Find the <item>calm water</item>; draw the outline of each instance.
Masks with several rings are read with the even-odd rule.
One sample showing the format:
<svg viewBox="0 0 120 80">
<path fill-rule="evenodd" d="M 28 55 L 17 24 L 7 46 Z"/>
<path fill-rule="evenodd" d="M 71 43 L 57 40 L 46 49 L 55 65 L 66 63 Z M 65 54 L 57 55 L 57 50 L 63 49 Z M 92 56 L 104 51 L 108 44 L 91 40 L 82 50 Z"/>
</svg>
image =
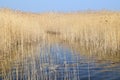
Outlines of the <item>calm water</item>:
<svg viewBox="0 0 120 80">
<path fill-rule="evenodd" d="M 38 48 L 40 49 L 36 53 L 29 55 L 22 60 L 17 61 L 17 60 L 12 63 L 12 66 L 10 70 L 6 73 L 6 75 L 1 77 L 0 80 L 120 80 L 120 64 L 119 62 L 115 63 L 111 62 L 113 61 L 105 60 L 97 60 L 97 58 L 95 57 L 89 58 L 91 57 L 81 55 L 79 52 L 79 54 L 75 52 L 68 48 L 61 45 L 55 44 L 57 45 L 46 46 Z"/>
</svg>

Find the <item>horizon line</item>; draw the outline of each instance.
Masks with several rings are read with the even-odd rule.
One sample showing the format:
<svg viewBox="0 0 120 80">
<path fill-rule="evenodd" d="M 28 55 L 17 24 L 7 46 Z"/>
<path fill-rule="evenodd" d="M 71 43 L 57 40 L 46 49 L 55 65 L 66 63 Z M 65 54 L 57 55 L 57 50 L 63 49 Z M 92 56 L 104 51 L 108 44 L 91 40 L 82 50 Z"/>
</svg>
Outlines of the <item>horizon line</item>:
<svg viewBox="0 0 120 80">
<path fill-rule="evenodd" d="M 21 12 L 30 13 L 75 13 L 79 12 L 77 13 L 82 12 L 101 12 L 101 11 L 105 12 L 103 11 L 107 12 L 105 11 L 112 12 L 120 12 L 120 10 L 116 10 L 104 9 L 97 9 L 99 10 L 92 9 L 78 10 L 65 11 L 63 10 L 64 11 L 57 10 L 59 11 L 53 10 L 41 11 L 37 12 L 39 11 L 35 12 L 37 11 L 31 11 L 27 10 L 29 11 L 26 10 L 16 9 L 5 7 L 0 7 L 0 10 L 8 10 Z"/>
</svg>

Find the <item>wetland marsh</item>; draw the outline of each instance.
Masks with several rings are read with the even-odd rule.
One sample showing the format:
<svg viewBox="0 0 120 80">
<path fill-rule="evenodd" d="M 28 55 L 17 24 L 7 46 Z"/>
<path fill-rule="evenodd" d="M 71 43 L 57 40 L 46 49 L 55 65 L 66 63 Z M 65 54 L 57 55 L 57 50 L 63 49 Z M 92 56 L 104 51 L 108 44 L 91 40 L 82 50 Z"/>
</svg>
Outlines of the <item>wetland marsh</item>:
<svg viewBox="0 0 120 80">
<path fill-rule="evenodd" d="M 120 80 L 120 13 L 118 12 L 103 11 L 95 12 L 88 12 L 68 13 L 39 13 L 41 14 L 34 13 L 30 13 L 18 11 L 15 11 L 7 9 L 1 9 L 0 12 L 0 80 Z"/>
</svg>

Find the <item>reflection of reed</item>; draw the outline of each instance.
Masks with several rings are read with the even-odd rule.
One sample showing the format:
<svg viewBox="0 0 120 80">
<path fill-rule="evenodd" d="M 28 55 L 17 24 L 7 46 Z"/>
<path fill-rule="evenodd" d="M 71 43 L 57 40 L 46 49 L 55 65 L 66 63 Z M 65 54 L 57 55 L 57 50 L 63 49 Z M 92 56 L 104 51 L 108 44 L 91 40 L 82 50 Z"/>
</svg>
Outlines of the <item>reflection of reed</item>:
<svg viewBox="0 0 120 80">
<path fill-rule="evenodd" d="M 4 66 L 8 66 L 9 68 L 8 70 L 6 67 L 6 71 L 2 71 L 3 79 L 5 80 L 9 79 L 13 80 L 13 78 L 18 79 L 20 78 L 22 80 L 24 76 L 25 78 L 23 79 L 34 79 L 38 80 L 42 79 L 43 80 L 48 79 L 53 80 L 57 79 L 58 75 L 59 76 L 61 75 L 57 72 L 62 70 L 60 69 L 64 69 L 64 79 L 66 75 L 66 79 L 70 80 L 70 75 L 75 76 L 76 76 L 76 79 L 80 79 L 79 78 L 77 75 L 77 74 L 79 70 L 79 69 L 76 68 L 79 66 L 80 65 L 89 64 L 86 62 L 90 60 L 84 59 L 87 61 L 85 62 L 81 62 L 82 59 L 78 59 L 78 60 L 74 62 L 74 61 L 72 62 L 68 61 L 72 64 L 68 64 L 66 61 L 67 60 L 66 57 L 68 56 L 64 55 L 63 57 L 65 57 L 62 59 L 66 60 L 61 64 L 55 64 L 54 61 L 58 61 L 57 58 L 51 57 L 53 56 L 58 57 L 57 54 L 57 52 L 53 54 L 52 55 L 51 46 L 52 44 L 45 43 L 45 45 L 43 41 L 41 48 L 40 50 L 40 44 L 38 47 L 32 46 L 28 46 L 28 50 L 27 47 L 25 50 L 25 48 L 23 49 L 24 53 L 22 56 L 16 54 L 16 56 L 14 56 L 18 58 L 12 58 L 13 60 L 10 62 L 7 63 L 13 63 L 9 65 L 5 64 L 3 67 L 4 69 Z M 70 67 L 75 68 L 72 72 L 68 69 L 70 68 L 72 68 Z M 99 64 L 99 63 L 101 64 L 96 58 L 96 62 L 93 63 Z M 55 46 L 53 47 L 57 47 L 53 49 L 60 49 L 60 47 Z M 114 67 L 116 65 L 114 63 L 114 66 L 111 63 L 111 67 Z M 84 70 L 88 70 L 85 68 L 81 69 Z M 68 47 L 72 47 L 70 45 L 70 43 Z M 75 45 L 73 49 L 77 49 L 75 47 Z M 63 53 L 62 54 L 66 53 L 66 51 L 62 51 L 65 52 Z M 91 66 L 89 69 L 93 69 Z M 85 56 L 89 56 L 91 55 L 87 55 Z M 62 71 L 61 74 L 63 74 Z M 37 54 L 36 52 L 37 49 Z M 60 54 L 59 52 L 58 54 Z M 108 67 L 107 65 L 106 67 Z M 45 47 L 46 46 L 48 47 Z M 74 58 L 74 55 L 73 56 Z"/>
<path fill-rule="evenodd" d="M 1 71 L 0 69 L 1 74 L 0 75 L 2 75 L 4 80 L 11 79 L 13 79 L 9 77 L 12 77 L 13 74 L 16 73 L 16 77 L 19 78 L 17 77 L 19 72 L 23 73 L 22 72 L 23 70 L 22 66 L 23 68 L 23 63 L 27 64 L 27 62 L 25 62 L 26 58 L 30 58 L 28 57 L 33 58 L 35 57 L 31 57 L 36 51 L 36 46 L 30 45 L 32 46 L 28 45 L 30 46 L 22 46 L 22 50 L 21 47 L 18 47 L 18 49 L 13 51 L 15 52 L 11 54 L 13 55 L 5 56 L 6 57 L 2 57 L 2 61 L 0 63 L 0 67 Z M 14 70 L 13 68 L 14 66 Z"/>
</svg>

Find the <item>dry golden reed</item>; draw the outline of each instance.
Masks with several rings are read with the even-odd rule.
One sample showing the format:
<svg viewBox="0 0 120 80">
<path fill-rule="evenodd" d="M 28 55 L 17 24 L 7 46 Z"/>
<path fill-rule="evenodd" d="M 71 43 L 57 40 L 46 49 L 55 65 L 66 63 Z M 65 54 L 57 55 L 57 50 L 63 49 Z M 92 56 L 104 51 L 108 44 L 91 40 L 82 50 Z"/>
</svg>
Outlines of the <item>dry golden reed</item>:
<svg viewBox="0 0 120 80">
<path fill-rule="evenodd" d="M 40 43 L 41 40 L 49 40 L 54 42 L 55 40 L 59 40 L 59 42 L 77 43 L 80 47 L 84 47 L 87 50 L 91 50 L 102 53 L 115 53 L 119 54 L 120 52 L 120 12 L 101 11 L 95 12 L 94 11 L 88 12 L 67 13 L 51 13 L 53 12 L 36 14 L 34 13 L 27 13 L 19 11 L 15 11 L 8 9 L 1 9 L 0 12 L 0 54 L 6 55 L 10 53 L 14 52 L 14 50 L 21 46 L 31 45 L 35 45 L 36 43 Z M 0 56 L 1 59 L 3 57 L 1 56 Z M 49 39 L 47 38 L 50 37 Z"/>
<path fill-rule="evenodd" d="M 66 13 L 51 13 L 53 12 L 45 13 L 39 13 L 41 14 L 34 13 L 30 13 L 18 11 L 7 9 L 0 9 L 0 78 L 2 74 L 4 80 L 9 80 L 9 77 L 7 77 L 8 73 L 13 65 L 17 66 L 16 73 L 18 73 L 19 67 L 20 64 L 14 64 L 14 62 L 22 62 L 23 59 L 24 61 L 24 57 L 32 56 L 31 57 L 34 63 L 35 61 L 35 57 L 33 57 L 36 50 L 38 44 L 45 44 L 43 42 L 48 45 L 52 43 L 58 43 L 66 45 L 77 51 L 83 52 L 80 54 L 83 54 L 87 56 L 94 55 L 98 55 L 95 57 L 99 58 L 103 58 L 104 59 L 109 57 L 113 61 L 120 61 L 120 12 L 102 11 L 95 12 L 95 11 L 86 12 Z M 17 76 L 16 77 L 18 78 L 18 74 L 16 74 Z"/>
</svg>

